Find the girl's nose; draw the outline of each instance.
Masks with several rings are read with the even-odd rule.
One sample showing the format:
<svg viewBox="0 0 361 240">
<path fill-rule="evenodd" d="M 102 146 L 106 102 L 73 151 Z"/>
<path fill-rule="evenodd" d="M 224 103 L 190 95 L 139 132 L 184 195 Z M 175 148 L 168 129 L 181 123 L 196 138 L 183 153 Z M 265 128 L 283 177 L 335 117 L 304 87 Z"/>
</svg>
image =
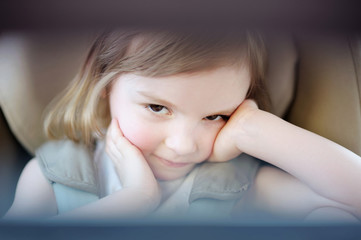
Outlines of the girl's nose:
<svg viewBox="0 0 361 240">
<path fill-rule="evenodd" d="M 185 155 L 194 153 L 197 149 L 197 145 L 194 136 L 195 135 L 191 132 L 186 132 L 182 131 L 184 132 L 179 132 L 175 134 L 168 136 L 165 141 L 165 145 L 169 148 L 173 150 L 176 154 L 181 155 Z"/>
</svg>

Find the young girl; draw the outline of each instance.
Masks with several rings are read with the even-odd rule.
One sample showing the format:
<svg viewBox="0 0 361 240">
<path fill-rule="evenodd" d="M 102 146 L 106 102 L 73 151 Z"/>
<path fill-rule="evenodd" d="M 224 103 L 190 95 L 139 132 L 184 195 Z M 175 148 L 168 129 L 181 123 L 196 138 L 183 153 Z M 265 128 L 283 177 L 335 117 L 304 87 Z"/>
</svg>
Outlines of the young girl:
<svg viewBox="0 0 361 240">
<path fill-rule="evenodd" d="M 81 72 L 62 97 L 52 105 L 45 122 L 45 129 L 49 137 L 57 140 L 46 143 L 37 151 L 36 158 L 30 161 L 20 177 L 14 202 L 5 218 L 42 218 L 53 217 L 71 219 L 154 218 L 181 219 L 189 218 L 214 219 L 261 219 L 265 217 L 296 220 L 331 219 L 356 221 L 361 215 L 361 191 L 358 186 L 361 181 L 361 161 L 360 157 L 331 141 L 295 126 L 267 112 L 268 100 L 263 81 L 265 64 L 264 50 L 261 39 L 258 35 L 250 33 L 208 37 L 189 33 L 185 34 L 163 31 L 116 31 L 103 34 L 97 39 L 92 47 Z"/>
</svg>

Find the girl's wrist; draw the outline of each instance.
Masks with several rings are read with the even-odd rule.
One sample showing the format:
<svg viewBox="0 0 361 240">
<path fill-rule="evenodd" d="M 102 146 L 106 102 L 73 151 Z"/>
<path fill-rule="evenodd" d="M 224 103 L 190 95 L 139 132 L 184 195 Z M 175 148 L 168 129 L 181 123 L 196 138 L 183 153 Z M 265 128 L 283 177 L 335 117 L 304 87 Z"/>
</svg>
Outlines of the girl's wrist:
<svg viewBox="0 0 361 240">
<path fill-rule="evenodd" d="M 146 214 L 156 209 L 160 203 L 161 199 L 161 195 L 160 190 L 157 183 L 157 185 L 155 186 L 145 186 L 141 187 L 131 188 L 130 187 L 122 189 L 121 191 L 125 191 L 129 193 L 129 198 L 131 194 L 131 198 L 134 199 L 134 204 L 136 204 L 139 213 L 143 213 L 142 212 Z"/>
</svg>

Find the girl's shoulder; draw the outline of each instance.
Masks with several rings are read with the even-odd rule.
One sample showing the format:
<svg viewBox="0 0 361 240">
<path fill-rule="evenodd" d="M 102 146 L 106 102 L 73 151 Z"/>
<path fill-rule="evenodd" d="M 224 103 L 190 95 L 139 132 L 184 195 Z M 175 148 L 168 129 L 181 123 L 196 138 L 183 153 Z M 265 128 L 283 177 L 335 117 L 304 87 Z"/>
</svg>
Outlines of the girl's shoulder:
<svg viewBox="0 0 361 240">
<path fill-rule="evenodd" d="M 94 153 L 92 149 L 85 145 L 80 143 L 76 143 L 70 140 L 59 140 L 57 141 L 49 141 L 42 145 L 36 152 L 36 157 L 39 163 L 39 165 L 45 177 L 51 182 L 60 183 L 67 186 L 75 187 L 88 192 L 97 193 L 96 174 L 94 167 L 93 158 Z"/>
</svg>

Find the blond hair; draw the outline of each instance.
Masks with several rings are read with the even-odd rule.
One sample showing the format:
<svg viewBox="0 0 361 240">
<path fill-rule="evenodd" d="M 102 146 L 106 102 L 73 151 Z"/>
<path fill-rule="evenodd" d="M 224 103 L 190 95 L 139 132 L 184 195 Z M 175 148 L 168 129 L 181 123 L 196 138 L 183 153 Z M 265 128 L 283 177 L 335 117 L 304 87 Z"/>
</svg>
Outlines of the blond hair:
<svg viewBox="0 0 361 240">
<path fill-rule="evenodd" d="M 242 34 L 212 35 L 163 31 L 154 31 L 128 30 L 126 31 L 114 31 L 103 33 L 96 39 L 89 52 L 85 62 L 81 70 L 65 91 L 48 106 L 44 124 L 45 133 L 51 139 L 61 139 L 66 137 L 76 142 L 82 142 L 89 145 L 98 137 L 103 137 L 102 130 L 106 128 L 110 122 L 110 113 L 108 99 L 103 95 L 111 89 L 111 85 L 121 74 L 131 72 L 139 75 L 151 77 L 159 77 L 185 73 L 197 72 L 223 66 L 234 66 L 247 64 L 251 75 L 251 82 L 248 97 L 255 99 L 261 108 L 267 110 L 269 105 L 268 96 L 263 82 L 265 67 L 265 54 L 264 45 L 260 35 L 248 32 Z"/>
</svg>

